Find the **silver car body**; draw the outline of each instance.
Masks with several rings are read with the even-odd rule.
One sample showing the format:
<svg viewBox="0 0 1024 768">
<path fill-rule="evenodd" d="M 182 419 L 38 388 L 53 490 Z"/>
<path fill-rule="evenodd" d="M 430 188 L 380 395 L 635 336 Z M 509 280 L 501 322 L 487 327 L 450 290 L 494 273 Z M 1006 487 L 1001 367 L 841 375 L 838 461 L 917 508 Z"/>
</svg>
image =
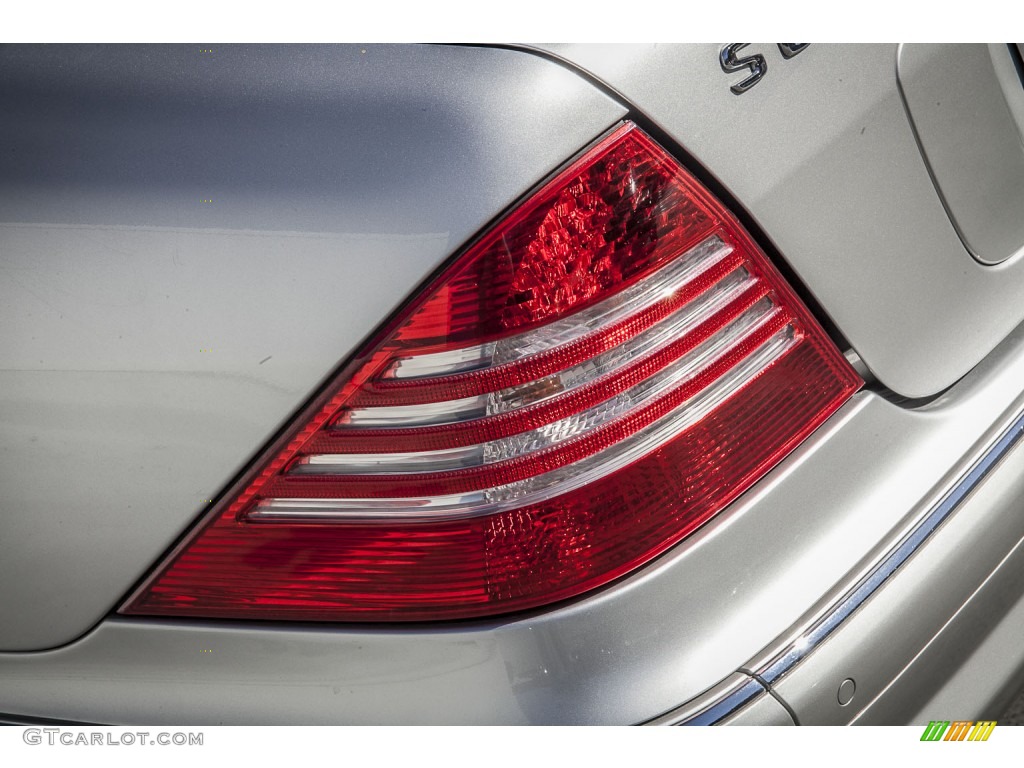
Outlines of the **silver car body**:
<svg viewBox="0 0 1024 768">
<path fill-rule="evenodd" d="M 1024 240 L 1020 215 L 1024 95 L 1008 46 L 810 46 L 790 59 L 766 43 L 767 74 L 740 96 L 718 59 L 722 46 L 329 46 L 6 47 L 0 50 L 0 700 L 2 718 L 121 723 L 899 723 L 991 717 L 1020 686 L 1024 667 L 1023 449 L 1016 446 L 1024 427 Z M 783 462 L 694 536 L 621 581 L 566 603 L 495 619 L 404 626 L 165 620 L 118 617 L 123 599 L 363 339 L 468 240 L 574 154 L 627 117 L 654 134 L 723 197 L 812 303 L 870 383 Z"/>
</svg>

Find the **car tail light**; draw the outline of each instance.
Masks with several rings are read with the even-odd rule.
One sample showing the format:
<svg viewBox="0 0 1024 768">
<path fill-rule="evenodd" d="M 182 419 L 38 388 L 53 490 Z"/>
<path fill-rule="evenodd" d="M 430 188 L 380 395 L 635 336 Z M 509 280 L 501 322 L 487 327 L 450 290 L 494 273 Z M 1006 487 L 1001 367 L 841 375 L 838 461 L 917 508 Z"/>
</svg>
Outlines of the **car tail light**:
<svg viewBox="0 0 1024 768">
<path fill-rule="evenodd" d="M 862 382 L 736 219 L 669 155 L 633 124 L 625 123 L 568 166 L 466 250 L 371 341 L 243 481 L 166 560 L 121 610 L 130 614 L 358 621 L 418 620 L 480 616 L 527 608 L 580 594 L 629 572 L 683 539 L 748 488 L 844 402 Z"/>
</svg>

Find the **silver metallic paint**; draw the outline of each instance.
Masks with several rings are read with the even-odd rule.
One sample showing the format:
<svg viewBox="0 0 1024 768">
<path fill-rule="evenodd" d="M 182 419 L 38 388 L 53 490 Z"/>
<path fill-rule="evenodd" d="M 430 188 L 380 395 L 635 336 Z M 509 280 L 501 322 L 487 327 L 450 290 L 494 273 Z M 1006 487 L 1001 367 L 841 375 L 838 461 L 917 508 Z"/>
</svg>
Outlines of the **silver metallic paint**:
<svg viewBox="0 0 1024 768">
<path fill-rule="evenodd" d="M 882 587 L 928 540 L 964 502 L 967 497 L 980 487 L 995 468 L 1017 445 L 1024 433 L 1024 415 L 1020 415 L 999 437 L 970 470 L 900 541 L 896 546 L 865 575 L 831 608 L 770 660 L 755 668 L 757 676 L 772 686 L 822 644 Z M 1002 511 L 999 505 L 991 505 L 995 510 Z"/>
<path fill-rule="evenodd" d="M 182 82 L 164 78 L 141 59 L 121 68 L 87 60 L 79 90 L 96 99 L 133 72 L 153 79 L 151 87 L 123 97 L 139 111 L 161 93 L 179 94 L 178 111 L 196 116 L 217 99 L 188 96 L 234 89 L 213 127 L 226 172 L 243 172 L 231 189 L 257 189 L 259 141 L 239 158 L 229 140 L 245 112 L 266 120 L 273 104 L 311 98 L 308 115 L 341 114 L 345 97 L 364 97 L 352 123 L 387 137 L 404 133 L 377 113 L 369 96 L 376 88 L 406 104 L 440 101 L 449 120 L 403 114 L 447 152 L 413 184 L 436 178 L 475 179 L 465 195 L 418 200 L 416 226 L 378 224 L 383 236 L 365 244 L 339 226 L 350 268 L 315 294 L 314 315 L 346 322 L 310 324 L 293 308 L 266 364 L 287 356 L 281 370 L 259 365 L 265 350 L 245 346 L 273 327 L 240 296 L 229 301 L 248 327 L 216 313 L 253 249 L 249 235 L 223 223 L 212 233 L 132 180 L 132 170 L 147 167 L 140 133 L 121 127 L 128 159 L 110 178 L 134 193 L 74 195 L 75 154 L 48 163 L 48 193 L 32 193 L 31 173 L 0 173 L 0 222 L 15 208 L 27 222 L 41 201 L 66 214 L 69 226 L 19 232 L 0 226 L 0 272 L 22 236 L 39 260 L 63 253 L 66 283 L 28 258 L 6 274 L 40 280 L 20 287 L 0 280 L 0 314 L 13 297 L 21 330 L 56 297 L 78 312 L 74 327 L 44 322 L 47 358 L 74 360 L 81 373 L 31 363 L 34 340 L 0 334 L 0 360 L 16 352 L 20 370 L 0 370 L 0 481 L 22 484 L 0 544 L 0 615 L 25 616 L 25 626 L 0 623 L 0 637 L 24 646 L 70 638 L 142 571 L 336 361 L 457 243 L 624 111 L 550 64 L 502 51 L 367 48 L 393 67 L 338 71 L 356 58 L 353 49 L 304 50 L 290 62 L 260 49 L 241 49 L 226 81 L 172 57 Z M 860 394 L 749 493 L 680 547 L 614 585 L 557 608 L 480 622 L 393 628 L 107 619 L 79 640 L 49 652 L 0 653 L 0 713 L 118 723 L 295 722 L 642 722 L 691 710 L 723 681 L 747 681 L 736 668 L 790 638 L 863 574 L 953 486 L 1023 403 L 1024 330 L 1018 328 L 962 380 L 924 407 L 902 408 L 868 391 Z M 813 45 L 741 98 L 730 94 L 706 48 L 657 51 L 635 47 L 602 52 L 561 49 L 599 68 L 737 194 L 884 382 L 906 395 L 933 392 L 956 379 L 1009 331 L 1020 291 L 1013 262 L 995 270 L 1003 284 L 984 278 L 958 241 L 931 186 L 895 93 L 895 48 L 827 48 Z M 1017 475 L 993 474 L 922 551 L 818 650 L 778 683 L 802 720 L 849 675 L 859 682 L 851 716 L 869 700 L 890 721 L 906 716 L 916 690 L 943 702 L 943 678 L 921 689 L 906 682 L 905 650 L 921 646 L 1014 545 Z M 961 547 L 976 547 L 952 594 L 929 602 L 904 646 L 884 655 L 874 679 L 842 669 L 858 659 L 839 652 L 871 641 L 915 600 L 919 586 L 941 583 Z M 291 145 L 281 122 L 278 151 L 300 163 L 293 178 L 270 197 L 306 199 L 277 234 L 324 232 L 333 212 L 295 190 L 310 167 L 301 154 L 310 141 L 354 162 L 367 162 L 367 152 L 335 142 L 320 120 Z M 1011 598 L 1020 581 L 991 578 L 999 594 L 966 604 L 999 651 L 1024 620 Z M 38 67 L 47 106 L 66 104 L 102 156 L 110 104 L 84 102 L 58 88 L 69 73 Z M 178 313 L 157 312 L 146 280 L 131 303 L 131 268 L 171 282 L 182 242 L 201 248 L 172 293 Z M 990 658 L 985 684 L 973 689 L 954 674 L 947 691 L 970 691 L 977 705 L 1020 666 L 1019 655 Z M 211 322 L 240 348 L 197 367 L 187 343 Z M 790 716 L 772 695 L 760 692 L 729 716 L 728 722 L 785 722 Z M 753 118 L 792 130 L 763 157 L 737 144 Z M 256 247 L 265 281 L 273 282 L 280 259 L 306 237 Z M 177 220 L 88 229 L 122 208 Z M 232 215 L 255 229 L 272 213 L 255 192 Z M 547 79 L 571 95 L 523 115 Z M 367 260 L 383 245 L 395 253 L 395 274 L 383 279 Z M 978 669 L 958 642 L 971 633 L 949 635 L 943 660 Z M 127 316 L 138 328 L 121 358 L 111 335 Z M 127 457 L 140 463 L 136 488 L 108 468 Z M 54 584 L 29 584 L 23 575 L 42 562 L 56 569 Z M 325 268 L 335 250 L 307 250 L 306 273 Z M 129 414 L 104 454 L 98 438 L 122 410 Z M 384 184 L 352 211 L 360 222 L 391 188 Z M 195 156 L 168 152 L 149 163 L 170 171 Z M 394 141 L 388 169 L 422 150 Z M 281 307 L 294 307 L 299 286 L 274 285 Z M 203 142 L 168 130 L 163 141 L 201 151 Z M 103 262 L 114 286 L 74 268 Z M 59 485 L 39 464 L 58 456 L 65 473 Z M 123 490 L 125 510 L 102 504 L 112 486 Z M 129 373 L 147 355 L 171 369 Z M 184 307 L 203 312 L 203 324 L 180 327 Z M 274 156 L 267 178 L 285 179 L 288 163 Z M 880 693 L 904 686 L 902 698 L 885 711 Z M 970 530 L 973 516 L 991 516 L 992 531 Z M 292 67 L 279 81 L 270 76 L 267 63 Z M 475 148 L 469 158 L 457 154 L 457 137 Z M 843 85 L 826 59 L 852 73 Z M 33 148 L 31 120 L 18 133 Z M 243 88 L 253 66 L 260 89 Z M 915 283 L 926 260 L 936 274 Z M 150 350 L 150 337 L 166 340 L 167 349 Z M 92 451 L 71 453 L 69 436 Z M 1011 611 L 996 625 L 992 605 Z M 515 153 L 491 137 L 520 142 Z M 72 619 L 46 627 L 64 609 Z M 717 134 L 701 121 L 714 116 Z"/>
<path fill-rule="evenodd" d="M 524 53 L 465 48 L 396 46 L 216 46 L 210 55 L 193 46 L 0 46 L 0 330 L 0 617 L 0 649 L 26 650 L 58 646 L 80 635 L 107 613 L 312 390 L 422 279 L 506 206 L 625 114 L 620 106 L 563 68 Z"/>
<path fill-rule="evenodd" d="M 1010 615 L 1024 588 L 1024 515 L 1020 515 L 1024 490 L 1024 451 L 1018 443 L 962 506 L 896 576 L 838 628 L 828 640 L 789 671 L 765 670 L 770 675 L 782 674 L 771 685 L 792 706 L 803 724 L 926 722 L 930 719 L 977 719 L 988 712 L 1003 686 L 1021 678 L 1024 662 L 1019 640 L 1024 621 L 1019 610 Z M 920 706 L 941 691 L 948 680 L 972 655 L 976 648 L 984 653 L 985 676 L 970 686 L 959 686 L 970 695 L 940 699 L 943 710 Z M 982 649 L 981 644 L 1004 615 L 1016 633 L 1016 646 Z M 833 693 L 845 676 L 856 678 L 859 693 L 854 707 L 840 707 Z M 978 674 L 977 662 L 971 671 Z"/>
<path fill-rule="evenodd" d="M 739 726 L 792 726 L 796 724 L 788 710 L 773 696 L 766 694 L 759 697 L 747 706 L 719 722 L 718 725 Z"/>
<path fill-rule="evenodd" d="M 898 71 L 900 90 L 937 191 L 966 248 L 983 264 L 997 264 L 1024 250 L 1024 122 L 1015 121 L 1015 112 L 1024 111 L 1024 85 L 1014 71 L 1012 79 L 998 77 L 997 68 L 1014 70 L 1007 45 L 921 44 L 905 44 L 899 48 Z"/>
<path fill-rule="evenodd" d="M 897 45 L 811 45 L 796 58 L 785 62 L 773 43 L 743 49 L 765 53 L 771 72 L 740 98 L 729 92 L 730 79 L 720 71 L 718 45 L 561 45 L 544 47 L 606 83 L 678 142 L 742 203 L 880 381 L 907 398 L 935 395 L 964 375 L 1024 319 L 1024 263 L 1014 258 L 995 268 L 981 265 L 969 256 L 944 210 L 917 145 L 896 82 Z M 954 61 L 938 61 L 947 78 L 959 77 Z"/>
<path fill-rule="evenodd" d="M 271 722 L 285 716 L 295 722 L 644 722 L 672 710 L 732 674 L 736 667 L 789 634 L 812 605 L 832 603 L 831 591 L 863 571 L 950 488 L 991 440 L 990 428 L 1018 410 L 1024 370 L 1024 331 L 1018 331 L 975 371 L 928 408 L 903 410 L 870 393 L 860 394 L 751 492 L 682 546 L 616 585 L 555 609 L 489 621 L 394 629 L 108 620 L 90 634 L 65 648 L 41 654 L 0 654 L 0 711 L 18 714 L 120 722 Z M 444 708 L 421 706 L 425 700 L 444 700 Z"/>
<path fill-rule="evenodd" d="M 760 682 L 745 674 L 738 673 L 728 677 L 718 685 L 678 709 L 651 720 L 645 725 L 677 725 L 694 726 L 717 725 L 795 725 L 794 721 L 789 711 Z"/>
<path fill-rule="evenodd" d="M 1006 715 L 1008 708 L 1024 686 L 1024 603 L 1021 573 L 1017 566 L 1007 568 L 1008 562 L 989 578 L 977 594 L 917 656 L 914 660 L 857 721 L 865 724 L 880 723 L 895 717 L 906 718 L 915 723 L 927 723 L 936 712 L 950 713 L 951 719 L 997 719 Z M 935 690 L 937 669 L 948 670 L 940 678 L 941 688 Z"/>
</svg>

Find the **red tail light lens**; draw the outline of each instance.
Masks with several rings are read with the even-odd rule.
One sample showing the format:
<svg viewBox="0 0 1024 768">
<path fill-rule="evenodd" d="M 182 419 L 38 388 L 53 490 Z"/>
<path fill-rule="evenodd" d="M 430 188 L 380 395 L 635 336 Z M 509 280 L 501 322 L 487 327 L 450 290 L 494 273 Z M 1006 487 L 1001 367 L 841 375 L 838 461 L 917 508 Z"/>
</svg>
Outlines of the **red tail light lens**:
<svg viewBox="0 0 1024 768">
<path fill-rule="evenodd" d="M 134 614 L 359 621 L 415 620 L 480 616 L 528 608 L 582 593 L 633 570 L 681 540 L 747 489 L 845 401 L 862 383 L 770 263 L 726 209 L 649 137 L 628 122 L 598 143 L 468 249 L 364 350 L 231 498 L 218 507 L 166 561 L 122 610 Z"/>
</svg>

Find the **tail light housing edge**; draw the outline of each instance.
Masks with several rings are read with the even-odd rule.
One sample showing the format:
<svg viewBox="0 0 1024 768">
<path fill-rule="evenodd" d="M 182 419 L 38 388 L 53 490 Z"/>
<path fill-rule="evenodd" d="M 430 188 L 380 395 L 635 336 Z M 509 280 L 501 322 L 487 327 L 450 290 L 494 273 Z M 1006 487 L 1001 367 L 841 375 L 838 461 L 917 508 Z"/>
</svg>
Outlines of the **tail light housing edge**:
<svg viewBox="0 0 1024 768">
<path fill-rule="evenodd" d="M 534 607 L 583 593 L 639 567 L 692 533 L 766 473 L 851 396 L 863 383 L 796 295 L 728 210 L 651 138 L 627 121 L 595 143 L 462 252 L 364 347 L 234 490 L 206 516 L 120 609 L 126 614 L 337 621 L 415 621 L 485 616 Z"/>
</svg>

